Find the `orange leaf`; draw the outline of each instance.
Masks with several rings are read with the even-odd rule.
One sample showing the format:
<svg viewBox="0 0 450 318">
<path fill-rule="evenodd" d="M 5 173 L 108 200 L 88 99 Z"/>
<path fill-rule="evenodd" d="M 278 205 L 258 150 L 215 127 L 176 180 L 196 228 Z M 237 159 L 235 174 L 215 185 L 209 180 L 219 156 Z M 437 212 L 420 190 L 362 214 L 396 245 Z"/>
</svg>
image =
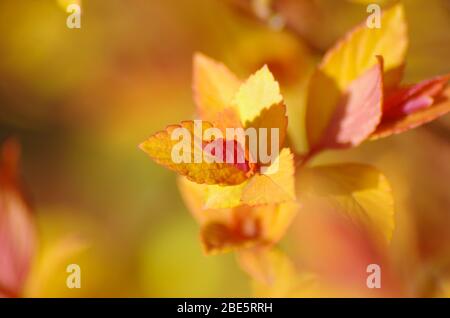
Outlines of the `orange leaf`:
<svg viewBox="0 0 450 318">
<path fill-rule="evenodd" d="M 397 69 L 404 63 L 408 45 L 407 25 L 405 17 L 404 8 L 402 4 L 397 4 L 384 11 L 381 17 L 381 28 L 368 28 L 365 21 L 352 30 L 330 49 L 326 54 L 320 66 L 320 70 L 329 77 L 335 80 L 339 89 L 344 91 L 349 84 L 376 64 L 374 56 L 381 56 L 384 58 L 385 70 L 387 72 Z"/>
<path fill-rule="evenodd" d="M 214 126 L 207 122 L 202 122 L 197 126 L 194 121 L 185 121 L 178 125 L 173 125 L 169 126 L 163 131 L 158 132 L 140 145 L 140 148 L 150 156 L 155 162 L 168 168 L 184 176 L 193 181 L 198 183 L 232 185 L 240 184 L 246 180 L 248 171 L 235 164 L 213 162 L 209 163 L 205 160 L 212 159 L 212 155 L 203 150 L 204 143 L 212 140 L 199 140 L 199 135 L 203 136 L 203 131 Z M 175 146 L 181 141 L 171 139 L 177 128 L 184 128 L 188 135 L 183 137 L 189 138 L 190 147 L 186 151 L 182 149 L 186 160 L 179 162 L 174 162 L 172 152 L 176 150 Z M 195 133 L 196 126 L 198 130 L 198 134 Z"/>
<path fill-rule="evenodd" d="M 223 213 L 224 220 L 209 220 L 202 226 L 201 233 L 202 242 L 207 254 L 222 252 L 237 248 L 240 249 L 251 246 L 260 245 L 270 245 L 276 243 L 282 238 L 293 219 L 297 211 L 297 205 L 292 202 L 282 204 L 258 206 L 252 207 L 246 205 L 237 207 L 229 210 L 212 210 L 210 214 L 218 214 Z"/>
<path fill-rule="evenodd" d="M 348 219 L 378 236 L 380 241 L 389 242 L 391 239 L 395 225 L 394 210 L 394 201 L 390 184 L 387 179 L 380 171 L 369 165 L 348 163 L 350 164 L 339 164 L 322 166 L 318 166 L 302 169 L 297 176 L 297 183 L 298 195 L 300 202 L 303 206 L 307 205 L 309 201 L 318 202 L 322 205 L 328 204 L 336 210 L 344 214 Z"/>
<path fill-rule="evenodd" d="M 428 107 L 434 103 L 434 98 L 438 97 L 441 94 L 450 78 L 450 74 L 445 76 L 440 76 L 423 81 L 419 83 L 400 88 L 390 93 L 385 99 L 383 109 L 383 119 L 390 119 L 404 116 Z"/>
<path fill-rule="evenodd" d="M 361 143 L 375 130 L 381 119 L 381 111 L 383 94 L 382 71 L 380 63 L 378 63 L 358 78 L 349 84 L 345 92 L 341 96 L 335 105 L 329 104 L 334 102 L 337 89 L 332 87 L 332 81 L 327 79 L 319 73 L 316 73 L 311 82 L 311 91 L 314 92 L 313 97 L 319 94 L 332 96 L 331 100 L 327 97 L 310 99 L 307 111 L 307 120 L 308 138 L 312 152 L 316 152 L 327 148 L 342 148 L 355 146 Z"/>
<path fill-rule="evenodd" d="M 266 168 L 263 168 L 261 174 L 254 175 L 249 181 L 242 194 L 242 202 L 246 204 L 253 205 L 272 203 L 278 203 L 295 200 L 294 162 L 292 152 L 287 148 L 283 148 L 279 155 L 273 164 Z"/>
<path fill-rule="evenodd" d="M 259 115 L 250 122 L 246 122 L 245 128 L 251 127 L 256 129 L 258 138 L 257 139 L 259 144 L 257 148 L 259 149 L 262 141 L 266 146 L 266 152 L 268 156 L 272 156 L 272 139 L 276 140 L 277 145 L 276 150 L 277 151 L 282 148 L 286 135 L 287 129 L 288 119 L 286 115 L 286 107 L 283 103 L 279 103 L 271 106 L 271 107 L 263 109 Z M 272 129 L 278 129 L 278 139 L 273 138 L 272 133 Z M 257 162 L 261 163 L 259 156 L 259 152 L 251 155 L 255 158 L 257 158 Z M 267 133 L 265 136 L 261 133 L 261 128 L 266 129 Z"/>
<path fill-rule="evenodd" d="M 232 107 L 228 107 L 217 113 L 214 120 L 212 121 L 215 127 L 219 128 L 224 134 L 225 136 L 226 132 L 226 128 L 242 128 L 242 125 L 240 120 L 239 115 L 236 109 Z"/>
<path fill-rule="evenodd" d="M 373 135 L 372 133 L 371 139 L 377 139 L 404 132 L 427 123 L 450 112 L 450 88 L 447 88 L 439 97 L 438 99 L 434 100 L 434 104 L 425 108 L 420 109 L 417 111 L 405 116 L 389 120 L 382 120 L 381 124 L 377 128 Z"/>
<path fill-rule="evenodd" d="M 283 99 L 281 95 L 279 85 L 266 65 L 249 77 L 239 88 L 233 99 L 233 104 L 239 112 L 240 118 L 242 123 L 246 124 L 250 122 L 260 115 L 263 110 L 272 106 L 272 105 L 281 103 Z"/>
<path fill-rule="evenodd" d="M 299 272 L 292 261 L 282 252 L 274 248 L 258 247 L 239 251 L 237 255 L 239 264 L 243 270 L 249 274 L 253 279 L 252 287 L 255 297 L 310 297 L 317 294 L 318 280 L 314 274 L 307 272 Z"/>
<path fill-rule="evenodd" d="M 218 114 L 231 105 L 231 101 L 238 89 L 241 83 L 233 73 L 224 65 L 200 53 L 194 54 L 193 71 L 193 89 L 194 99 L 196 103 L 198 113 L 203 120 L 214 122 L 219 119 Z"/>
<path fill-rule="evenodd" d="M 275 204 L 252 207 L 245 205 L 241 205 L 233 208 L 219 209 L 214 209 L 206 208 L 204 204 L 206 194 L 209 188 L 213 186 L 198 184 L 191 182 L 185 178 L 180 178 L 178 183 L 182 195 L 189 209 L 201 227 L 201 239 L 206 253 L 210 254 L 228 251 L 233 249 L 256 245 L 263 245 L 276 243 L 284 234 L 288 227 L 291 223 L 297 211 L 297 205 L 293 202 L 289 202 L 282 204 Z"/>
<path fill-rule="evenodd" d="M 399 81 L 408 45 L 407 26 L 403 7 L 400 3 L 383 12 L 381 19 L 381 28 L 368 29 L 365 21 L 346 35 L 332 48 L 327 52 L 317 70 L 311 79 L 308 91 L 308 97 L 306 113 L 306 126 L 308 143 L 313 152 L 325 147 L 345 147 L 357 145 L 374 130 L 374 126 L 379 120 L 379 102 L 374 102 L 381 95 L 379 86 L 383 85 L 373 80 L 379 76 L 373 73 L 379 72 L 375 56 L 383 56 L 386 75 L 388 80 L 388 85 L 395 85 Z M 361 100 L 353 99 L 352 105 L 346 105 L 345 99 L 349 97 L 350 92 Z M 370 97 L 371 102 L 365 104 L 364 97 Z M 374 76 L 371 81 L 370 76 L 370 72 Z M 330 132 L 330 125 L 335 128 Z M 364 82 L 356 84 L 359 80 Z M 337 138 L 333 137 L 338 134 Z"/>
</svg>

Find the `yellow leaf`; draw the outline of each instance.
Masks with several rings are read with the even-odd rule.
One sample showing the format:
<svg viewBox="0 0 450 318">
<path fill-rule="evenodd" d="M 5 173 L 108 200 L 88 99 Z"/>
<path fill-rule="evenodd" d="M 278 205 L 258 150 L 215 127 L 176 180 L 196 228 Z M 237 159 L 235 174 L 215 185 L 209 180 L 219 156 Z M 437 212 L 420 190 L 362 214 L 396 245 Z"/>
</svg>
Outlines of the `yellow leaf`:
<svg viewBox="0 0 450 318">
<path fill-rule="evenodd" d="M 319 68 L 329 77 L 335 80 L 339 89 L 344 90 L 348 84 L 361 75 L 374 65 L 376 64 L 375 56 L 383 56 L 385 71 L 389 71 L 401 66 L 404 61 L 408 45 L 407 26 L 403 5 L 399 4 L 387 10 L 382 14 L 381 21 L 381 28 L 368 28 L 365 21 L 345 36 L 343 40 L 339 42 L 331 49 L 326 54 Z"/>
<path fill-rule="evenodd" d="M 381 56 L 383 60 L 384 72 L 388 79 L 387 85 L 399 80 L 399 71 L 403 65 L 408 45 L 407 28 L 404 13 L 403 5 L 397 5 L 384 12 L 381 18 L 381 28 L 368 28 L 365 21 L 348 34 L 332 48 L 328 51 L 309 83 L 306 116 L 306 123 L 308 139 L 311 148 L 317 147 L 322 141 L 323 136 L 329 124 L 335 115 L 338 105 L 347 96 L 350 85 L 369 72 L 377 63 L 376 56 Z M 373 85 L 366 84 L 368 92 Z M 361 122 L 362 127 L 367 123 Z M 360 87 L 356 91 L 364 89 Z"/>
<path fill-rule="evenodd" d="M 208 190 L 211 186 L 191 182 L 182 176 L 178 183 L 182 196 L 190 211 L 201 226 L 200 235 L 206 253 L 211 254 L 218 253 L 255 245 L 264 245 L 276 243 L 282 238 L 297 212 L 299 206 L 294 202 L 288 202 L 281 204 L 271 204 L 252 207 L 247 205 L 240 205 L 233 208 L 228 208 L 216 209 L 206 208 L 204 203 L 207 196 Z"/>
<path fill-rule="evenodd" d="M 274 163 L 270 167 L 263 168 L 264 172 L 260 175 L 256 174 L 241 184 L 224 186 L 220 185 L 202 185 L 201 190 L 198 186 L 195 190 L 198 194 L 198 206 L 202 209 L 222 209 L 233 208 L 245 204 L 250 206 L 264 204 L 275 204 L 295 200 L 294 179 L 294 169 L 293 156 L 288 148 L 284 148 Z"/>
<path fill-rule="evenodd" d="M 202 219 L 200 215 L 205 215 L 202 211 L 207 210 L 229 209 L 242 205 L 241 198 L 243 189 L 247 185 L 247 181 L 244 182 L 238 185 L 225 186 L 200 184 L 192 182 L 182 177 L 179 182 L 179 186 L 183 193 L 186 193 L 185 200 L 191 211 L 197 211 L 198 219 Z"/>
<path fill-rule="evenodd" d="M 293 220 L 299 209 L 299 205 L 294 201 L 287 202 L 278 204 L 271 204 L 259 207 L 261 209 L 257 209 L 261 224 L 262 234 L 266 242 L 271 243 L 275 243 L 282 239 L 287 230 L 291 224 Z"/>
<path fill-rule="evenodd" d="M 286 135 L 288 120 L 286 113 L 286 107 L 283 103 L 279 103 L 271 106 L 262 110 L 260 114 L 250 122 L 246 124 L 245 128 L 251 127 L 256 129 L 258 138 L 257 139 L 259 144 L 257 148 L 259 149 L 259 146 L 265 137 L 265 142 L 267 155 L 270 156 L 272 155 L 272 129 L 278 129 L 278 139 L 275 139 L 278 146 L 274 145 L 277 152 L 282 148 Z M 252 154 L 253 158 L 257 158 L 257 162 L 261 163 L 259 156 L 258 158 L 259 152 Z M 266 129 L 267 132 L 265 136 L 261 133 L 261 128 Z"/>
<path fill-rule="evenodd" d="M 242 202 L 246 204 L 253 205 L 273 203 L 278 203 L 295 200 L 294 163 L 293 156 L 289 148 L 283 148 L 276 160 L 260 174 L 254 176 L 249 180 L 248 184 L 243 191 L 242 198 Z"/>
<path fill-rule="evenodd" d="M 242 192 L 248 182 L 244 182 L 238 185 L 232 186 L 209 185 L 205 187 L 205 199 L 204 208 L 209 209 L 213 209 L 232 208 L 242 204 L 241 199 Z"/>
<path fill-rule="evenodd" d="M 379 62 L 349 84 L 347 88 L 341 93 L 334 82 L 319 70 L 313 75 L 310 85 L 310 96 L 306 116 L 307 137 L 311 152 L 317 152 L 323 149 L 344 148 L 358 145 L 369 137 L 375 130 L 381 119 L 382 113 L 383 91 L 382 68 L 382 58 Z"/>
<path fill-rule="evenodd" d="M 241 83 L 233 73 L 224 65 L 211 59 L 200 53 L 194 54 L 193 71 L 193 91 L 198 113 L 202 119 L 213 122 L 217 120 L 217 115 L 231 105 L 232 98 L 236 93 Z"/>
<path fill-rule="evenodd" d="M 336 210 L 341 211 L 347 217 L 358 225 L 362 225 L 372 232 L 377 235 L 381 235 L 385 240 L 390 241 L 394 228 L 394 202 L 390 186 L 385 176 L 376 169 L 370 166 L 361 164 L 338 164 L 336 165 L 323 166 L 303 169 L 298 176 L 298 182 L 297 186 L 300 203 L 316 200 L 324 202 L 336 207 Z"/>
<path fill-rule="evenodd" d="M 292 221 L 297 211 L 297 205 L 291 202 L 281 204 L 265 205 L 251 207 L 247 205 L 243 205 L 231 209 L 213 210 L 205 211 L 210 216 L 206 222 L 201 226 L 201 238 L 206 253 L 213 254 L 229 251 L 233 249 L 240 249 L 252 246 L 266 246 L 275 244 L 282 238 Z"/>
<path fill-rule="evenodd" d="M 25 292 L 27 297 L 41 297 L 46 285 L 60 266 L 66 268 L 69 263 L 70 258 L 81 253 L 90 247 L 90 244 L 85 240 L 74 234 L 69 234 L 45 248 L 43 253 L 36 262 L 26 286 Z"/>
<path fill-rule="evenodd" d="M 224 135 L 225 137 L 226 135 L 226 129 L 229 128 L 243 128 L 237 110 L 233 107 L 228 107 L 223 110 L 217 113 L 215 117 L 212 122 L 213 122 L 214 126 L 220 129 Z"/>
<path fill-rule="evenodd" d="M 211 210 L 230 209 L 242 205 L 241 198 L 243 188 L 246 186 L 247 182 L 234 186 L 224 186 L 200 184 L 189 181 L 186 177 L 180 177 L 178 180 L 178 185 L 182 195 L 188 207 L 198 221 L 203 222 L 204 218 L 207 214 L 204 213 L 205 210 Z"/>
<path fill-rule="evenodd" d="M 169 126 L 163 131 L 158 132 L 140 145 L 140 148 L 150 156 L 155 162 L 168 168 L 180 174 L 197 183 L 235 185 L 244 182 L 247 178 L 246 172 L 235 165 L 226 163 L 219 163 L 215 162 L 209 163 L 205 160 L 208 155 L 203 151 L 202 146 L 203 140 L 197 140 L 198 136 L 195 133 L 195 123 L 192 121 L 185 121 L 178 125 L 173 125 Z M 186 163 L 182 161 L 178 163 L 173 161 L 172 154 L 174 147 L 181 140 L 172 140 L 172 135 L 177 128 L 185 128 L 190 137 L 190 149 L 186 151 L 188 159 Z M 214 127 L 210 123 L 203 121 L 199 125 L 199 132 L 203 137 L 203 133 L 206 129 Z M 195 162 L 196 153 L 201 155 L 200 162 Z"/>
<path fill-rule="evenodd" d="M 243 270 L 248 273 L 253 280 L 252 283 L 254 297 L 310 297 L 317 294 L 318 279 L 314 274 L 307 272 L 298 272 L 291 260 L 282 252 L 273 248 L 252 248 L 239 251 L 237 255 L 239 263 Z"/>
<path fill-rule="evenodd" d="M 321 143 L 324 135 L 337 107 L 339 100 L 342 96 L 342 92 L 338 88 L 336 83 L 319 69 L 317 69 L 313 74 L 309 83 L 308 92 L 307 104 L 305 116 L 305 121 L 308 143 L 310 150 L 318 147 Z"/>
<path fill-rule="evenodd" d="M 246 82 L 241 85 L 233 100 L 233 104 L 239 111 L 241 121 L 244 125 L 257 117 L 261 113 L 263 109 L 282 102 L 279 85 L 274 78 L 267 66 L 263 66 L 260 70 L 248 78 Z"/>
</svg>

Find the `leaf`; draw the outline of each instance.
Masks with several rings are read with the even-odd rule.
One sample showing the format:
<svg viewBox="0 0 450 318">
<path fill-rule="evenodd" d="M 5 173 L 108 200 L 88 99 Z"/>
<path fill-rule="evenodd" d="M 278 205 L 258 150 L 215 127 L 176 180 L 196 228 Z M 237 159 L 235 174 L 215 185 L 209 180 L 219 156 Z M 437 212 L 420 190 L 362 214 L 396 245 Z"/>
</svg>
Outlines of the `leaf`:
<svg viewBox="0 0 450 318">
<path fill-rule="evenodd" d="M 265 65 L 242 84 L 236 94 L 233 100 L 233 104 L 239 112 L 241 121 L 245 127 L 247 122 L 254 120 L 262 111 L 262 110 L 271 106 L 282 102 L 279 85 L 266 65 Z"/>
<path fill-rule="evenodd" d="M 225 137 L 226 133 L 226 129 L 229 128 L 242 128 L 242 125 L 240 120 L 239 115 L 236 109 L 232 107 L 227 107 L 221 111 L 216 114 L 216 117 L 213 121 L 213 125 L 221 130 Z"/>
<path fill-rule="evenodd" d="M 207 156 L 210 160 L 212 155 L 203 150 L 204 140 L 198 140 L 199 134 L 203 135 L 203 133 L 206 129 L 214 127 L 210 123 L 203 121 L 199 125 L 199 133 L 195 134 L 195 121 L 185 121 L 178 125 L 173 125 L 169 126 L 163 131 L 158 132 L 140 145 L 140 148 L 150 156 L 155 162 L 168 168 L 198 183 L 232 185 L 240 184 L 247 179 L 247 171 L 243 170 L 238 164 L 219 163 L 217 162 L 209 163 L 205 161 Z M 183 162 L 177 163 L 172 160 L 172 151 L 179 140 L 172 140 L 172 134 L 179 128 L 184 128 L 189 132 L 191 146 L 187 154 L 188 158 L 187 163 Z M 200 154 L 200 162 L 195 163 L 195 152 Z"/>
<path fill-rule="evenodd" d="M 288 121 L 286 114 L 286 107 L 284 104 L 280 103 L 271 106 L 262 110 L 260 114 L 250 122 L 246 124 L 245 128 L 255 128 L 257 131 L 257 139 L 259 144 L 254 151 L 252 155 L 253 158 L 257 158 L 257 162 L 261 164 L 261 159 L 259 156 L 259 151 L 255 151 L 260 149 L 259 145 L 263 142 L 266 146 L 266 152 L 268 156 L 272 156 L 272 145 L 277 152 L 282 148 L 286 136 Z M 272 144 L 272 129 L 278 129 L 278 139 L 275 139 L 278 146 Z M 266 129 L 267 132 L 265 136 L 260 129 Z"/>
<path fill-rule="evenodd" d="M 294 218 L 298 211 L 299 207 L 298 203 L 294 201 L 289 201 L 283 203 L 275 204 L 271 204 L 264 206 L 257 210 L 259 214 L 263 236 L 265 238 L 266 242 L 271 244 L 276 243 L 283 238 L 283 237 L 294 219 Z"/>
<path fill-rule="evenodd" d="M 337 90 L 332 85 L 331 79 L 327 80 L 322 73 L 317 73 L 312 79 L 310 88 L 313 93 L 309 101 L 306 117 L 307 121 L 307 135 L 311 151 L 316 152 L 323 149 L 330 148 L 341 148 L 355 146 L 361 143 L 375 130 L 381 119 L 383 94 L 382 71 L 380 63 L 378 63 L 362 75 L 352 82 L 348 86 L 337 102 L 333 105 Z"/>
<path fill-rule="evenodd" d="M 78 235 L 73 233 L 71 234 L 66 234 L 50 244 L 43 244 L 42 252 L 40 254 L 30 275 L 25 291 L 26 297 L 46 297 L 45 292 L 46 287 L 58 271 L 65 270 L 73 257 L 79 255 L 90 247 L 89 243 Z"/>
<path fill-rule="evenodd" d="M 232 220 L 229 224 L 222 222 L 211 222 L 207 223 L 201 227 L 200 237 L 205 253 L 211 255 L 228 252 L 233 250 L 252 246 L 258 244 L 258 240 L 260 239 L 260 228 L 257 219 L 250 214 L 245 218 L 239 218 L 238 214 L 236 209 L 243 210 L 244 208 L 240 207 L 230 211 Z"/>
<path fill-rule="evenodd" d="M 247 185 L 247 181 L 244 182 L 238 185 L 225 186 L 200 184 L 189 181 L 183 177 L 181 177 L 178 183 L 182 194 L 185 193 L 184 198 L 191 211 L 197 211 L 197 218 L 202 220 L 203 210 L 213 210 L 233 208 L 242 205 L 241 198 L 243 189 Z"/>
<path fill-rule="evenodd" d="M 401 117 L 392 119 L 382 120 L 381 124 L 377 127 L 376 131 L 372 134 L 371 139 L 377 139 L 404 132 L 432 121 L 450 112 L 450 88 L 448 88 L 437 98 L 432 105 L 414 112 L 408 115 Z"/>
<path fill-rule="evenodd" d="M 300 202 L 305 204 L 309 201 L 319 200 L 324 203 L 327 202 L 343 213 L 356 224 L 361 225 L 377 235 L 381 235 L 386 241 L 390 241 L 394 228 L 394 203 L 391 188 L 386 177 L 376 169 L 370 166 L 361 164 L 336 164 L 338 165 L 323 166 L 303 169 L 297 177 L 298 182 L 297 186 Z"/>
<path fill-rule="evenodd" d="M 339 101 L 343 94 L 339 89 L 333 79 L 324 74 L 321 70 L 317 69 L 313 74 L 309 82 L 307 103 L 305 117 L 306 135 L 310 151 L 317 151 L 321 146 L 322 141 L 338 105 Z"/>
<path fill-rule="evenodd" d="M 398 88 L 398 86 L 401 82 L 403 78 L 405 69 L 405 64 L 403 64 L 399 66 L 388 71 L 383 73 L 384 94 L 385 96 L 389 94 L 392 91 Z M 384 64 L 382 68 L 384 71 Z"/>
<path fill-rule="evenodd" d="M 342 105 L 350 89 L 357 93 L 360 88 L 357 83 L 374 71 L 377 63 L 376 56 L 383 56 L 385 72 L 391 86 L 397 79 L 405 58 L 408 40 L 403 5 L 396 5 L 383 13 L 381 20 L 381 29 L 375 29 L 367 28 L 365 22 L 349 33 L 331 49 L 327 53 L 316 71 L 313 75 L 309 84 L 306 117 L 307 138 L 313 152 L 323 146 L 324 138 L 328 138 L 333 135 L 327 134 L 327 129 L 334 120 L 334 126 L 340 126 L 340 122 L 335 118 L 339 112 L 338 105 Z M 356 127 L 362 130 L 354 132 L 354 139 L 343 133 L 343 144 L 355 145 L 361 142 L 362 137 L 373 128 L 373 124 L 379 119 L 377 110 L 373 118 L 370 118 L 369 123 L 361 122 L 356 123 Z M 368 117 L 377 108 L 369 108 L 370 103 L 365 105 Z M 370 75 L 361 86 L 369 84 L 370 88 L 366 92 L 372 91 L 373 83 L 368 82 Z M 354 112 L 360 105 L 355 101 L 352 108 Z M 331 142 L 336 145 L 342 146 L 342 142 Z M 378 94 L 373 94 L 374 101 Z M 352 117 L 349 113 L 348 117 Z"/>
<path fill-rule="evenodd" d="M 294 266 L 285 255 L 276 249 L 268 248 L 254 248 L 250 249 L 241 250 L 237 255 L 240 266 L 252 277 L 257 281 L 268 285 L 272 285 L 280 274 L 286 273 L 292 278 L 295 274 L 295 270 Z"/>
<path fill-rule="evenodd" d="M 219 119 L 218 114 L 226 108 L 231 106 L 231 102 L 241 83 L 233 73 L 224 65 L 200 53 L 194 54 L 193 69 L 193 89 L 194 99 L 197 106 L 197 110 L 200 116 L 204 120 L 214 122 Z"/>
<path fill-rule="evenodd" d="M 193 216 L 200 225 L 200 237 L 205 253 L 210 254 L 222 252 L 226 252 L 244 245 L 255 244 L 256 240 L 255 232 L 249 233 L 249 230 L 242 233 L 241 220 L 238 216 L 244 211 L 243 209 L 237 210 L 231 208 L 223 209 L 207 209 L 204 204 L 206 192 L 210 185 L 198 184 L 190 181 L 184 177 L 179 177 L 178 182 L 179 188 L 183 198 Z M 255 221 L 249 209 L 250 213 L 245 213 L 247 227 L 252 226 L 256 229 Z"/>
<path fill-rule="evenodd" d="M 190 211 L 201 226 L 201 239 L 206 253 L 211 254 L 219 253 L 250 246 L 259 245 L 264 245 L 276 243 L 284 234 L 291 223 L 298 209 L 297 204 L 293 202 L 252 207 L 247 205 L 241 205 L 233 208 L 215 209 L 206 208 L 204 204 L 206 193 L 211 186 L 191 182 L 182 176 L 178 182 L 181 193 Z"/>
<path fill-rule="evenodd" d="M 293 156 L 288 148 L 284 148 L 280 154 L 272 165 L 263 169 L 264 173 L 254 175 L 245 182 L 238 185 L 230 186 L 212 185 L 204 186 L 199 197 L 200 205 L 201 209 L 218 209 L 233 208 L 245 204 L 250 206 L 264 204 L 275 204 L 295 200 L 294 179 L 294 169 Z"/>
<path fill-rule="evenodd" d="M 211 212 L 215 214 L 216 219 L 218 214 L 222 213 L 223 220 L 215 220 L 211 219 L 204 223 L 201 229 L 201 238 L 206 254 L 213 254 L 225 252 L 234 249 L 241 249 L 253 246 L 267 246 L 277 243 L 284 235 L 292 221 L 298 209 L 296 204 L 291 202 L 281 204 L 273 205 L 256 206 L 252 207 L 245 205 L 228 210 L 216 210 Z"/>
<path fill-rule="evenodd" d="M 445 76 L 438 76 L 434 78 L 423 81 L 419 83 L 400 88 L 394 91 L 386 97 L 383 109 L 383 119 L 401 117 L 431 106 L 434 102 L 434 99 L 441 94 L 450 78 L 450 74 Z"/>
<path fill-rule="evenodd" d="M 335 80 L 339 89 L 344 91 L 350 83 L 376 64 L 374 56 L 383 56 L 385 71 L 388 72 L 401 66 L 404 62 L 408 45 L 407 26 L 405 18 L 404 9 L 402 4 L 398 4 L 383 12 L 381 19 L 381 28 L 368 28 L 365 21 L 350 32 L 339 42 L 327 52 L 319 68 L 325 75 Z"/>
<path fill-rule="evenodd" d="M 21 182 L 18 176 L 18 166 L 20 154 L 20 150 L 18 144 L 12 139 L 6 141 L 3 146 L 0 161 L 0 293 L 8 297 L 17 297 L 21 296 L 26 281 L 28 276 L 32 259 L 35 253 L 36 238 L 35 229 L 35 224 L 31 214 L 31 209 L 25 197 Z"/>
<path fill-rule="evenodd" d="M 205 199 L 204 208 L 209 209 L 213 209 L 232 208 L 238 206 L 242 204 L 241 197 L 243 189 L 247 186 L 247 181 L 235 186 L 230 186 L 210 185 L 205 188 Z"/>
<path fill-rule="evenodd" d="M 273 203 L 278 203 L 295 200 L 294 163 L 293 156 L 289 148 L 283 148 L 274 163 L 262 171 L 261 174 L 254 175 L 249 181 L 242 194 L 242 202 L 251 205 L 255 205 Z"/>
<path fill-rule="evenodd" d="M 398 297 L 402 295 L 397 275 L 395 274 L 389 254 L 389 248 L 384 240 L 380 240 L 379 233 L 374 233 L 355 220 L 349 218 L 342 206 L 318 197 L 315 201 L 308 199 L 300 211 L 293 226 L 293 231 L 296 244 L 292 252 L 302 265 L 320 277 L 320 296 L 325 297 Z M 381 288 L 369 289 L 366 283 L 368 275 L 367 268 L 369 264 L 378 264 L 382 270 L 382 281 Z"/>
<path fill-rule="evenodd" d="M 317 292 L 317 287 L 318 281 L 314 274 L 306 272 L 298 272 L 291 260 L 281 251 L 274 248 L 252 248 L 241 250 L 237 253 L 238 262 L 242 269 L 253 279 L 252 284 L 254 297 L 310 297 Z"/>
</svg>

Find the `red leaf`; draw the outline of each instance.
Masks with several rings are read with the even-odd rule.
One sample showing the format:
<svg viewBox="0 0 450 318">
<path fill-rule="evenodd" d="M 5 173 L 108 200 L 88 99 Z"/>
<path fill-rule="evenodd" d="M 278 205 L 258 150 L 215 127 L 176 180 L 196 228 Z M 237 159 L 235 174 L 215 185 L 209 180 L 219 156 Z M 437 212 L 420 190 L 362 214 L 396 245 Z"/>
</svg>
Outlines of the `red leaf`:
<svg viewBox="0 0 450 318">
<path fill-rule="evenodd" d="M 444 92 L 434 99 L 434 103 L 430 106 L 417 110 L 406 116 L 390 118 L 384 118 L 375 132 L 371 137 L 373 139 L 381 138 L 400 133 L 422 125 L 442 116 L 450 112 L 450 88 L 447 88 Z"/>
<path fill-rule="evenodd" d="M 246 173 L 250 171 L 254 166 L 249 161 L 246 155 L 245 149 L 241 145 L 237 140 L 216 139 L 216 140 L 204 144 L 204 148 L 207 145 L 213 145 L 210 153 L 214 158 L 220 162 L 225 162 L 233 165 L 242 171 Z M 219 149 L 218 153 L 215 152 Z"/>
<path fill-rule="evenodd" d="M 383 110 L 383 120 L 401 117 L 431 106 L 434 102 L 436 97 L 441 94 L 450 78 L 450 74 L 445 76 L 440 76 L 420 82 L 420 83 L 403 87 L 389 94 L 385 100 Z"/>
<path fill-rule="evenodd" d="M 35 249 L 35 245 L 36 241 L 34 223 L 32 219 L 30 206 L 27 204 L 18 175 L 18 165 L 20 154 L 19 145 L 12 140 L 9 140 L 4 143 L 0 158 L 0 294 L 9 297 L 15 297 L 20 296 L 29 272 L 30 265 Z"/>
<path fill-rule="evenodd" d="M 338 104 L 325 133 L 319 148 L 344 148 L 358 145 L 364 141 L 375 129 L 381 120 L 382 109 L 381 109 L 383 94 L 383 87 L 381 63 L 380 62 L 361 76 L 352 82 L 342 96 Z"/>
</svg>

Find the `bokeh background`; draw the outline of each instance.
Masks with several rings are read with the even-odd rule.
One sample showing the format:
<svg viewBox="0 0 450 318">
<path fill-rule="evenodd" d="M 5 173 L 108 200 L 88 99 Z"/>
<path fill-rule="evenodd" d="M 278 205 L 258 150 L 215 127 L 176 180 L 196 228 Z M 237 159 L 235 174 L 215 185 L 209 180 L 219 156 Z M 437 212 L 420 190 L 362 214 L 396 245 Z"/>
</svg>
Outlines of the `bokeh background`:
<svg viewBox="0 0 450 318">
<path fill-rule="evenodd" d="M 39 236 L 37 257 L 31 275 L 39 276 L 27 289 L 27 296 L 85 297 L 240 297 L 251 296 L 250 280 L 239 268 L 232 254 L 204 256 L 198 238 L 198 227 L 181 200 L 176 184 L 175 174 L 154 164 L 136 145 L 168 124 L 195 117 L 191 93 L 191 67 L 193 52 L 200 51 L 222 61 L 243 78 L 266 63 L 280 82 L 288 106 L 291 140 L 299 152 L 306 149 L 302 127 L 306 83 L 311 70 L 328 48 L 350 28 L 366 18 L 367 1 L 333 0 L 290 0 L 258 1 L 236 0 L 174 0 L 160 1 L 88 0 L 84 1 L 44 0 L 1 0 L 0 5 L 0 142 L 10 136 L 18 137 L 22 146 L 22 172 L 32 198 Z M 424 127 L 380 141 L 366 143 L 357 149 L 325 153 L 314 162 L 371 162 L 385 173 L 391 182 L 396 200 L 396 228 L 390 251 L 400 274 L 411 279 L 415 295 L 428 296 L 445 295 L 450 275 L 450 117 L 446 116 Z M 404 0 L 409 28 L 410 44 L 405 79 L 410 82 L 450 72 L 450 0 Z M 82 2 L 81 29 L 68 29 L 66 6 L 73 2 Z M 66 288 L 66 265 L 78 263 L 82 271 L 82 289 Z M 67 257 L 59 256 L 74 247 L 73 237 L 80 238 L 85 246 Z M 299 246 L 294 227 L 285 240 L 289 246 Z M 50 255 L 65 260 L 48 267 L 44 264 Z M 389 5 L 397 1 L 369 1 Z"/>
</svg>

